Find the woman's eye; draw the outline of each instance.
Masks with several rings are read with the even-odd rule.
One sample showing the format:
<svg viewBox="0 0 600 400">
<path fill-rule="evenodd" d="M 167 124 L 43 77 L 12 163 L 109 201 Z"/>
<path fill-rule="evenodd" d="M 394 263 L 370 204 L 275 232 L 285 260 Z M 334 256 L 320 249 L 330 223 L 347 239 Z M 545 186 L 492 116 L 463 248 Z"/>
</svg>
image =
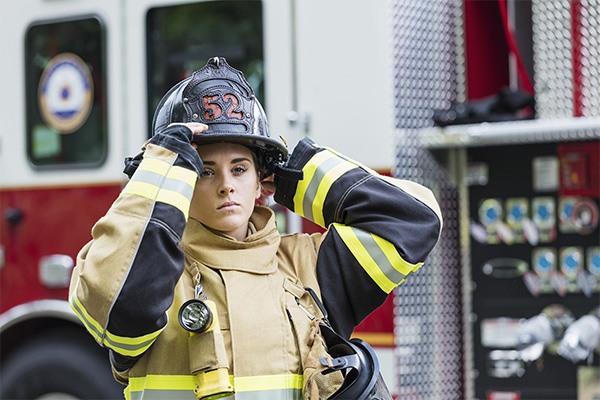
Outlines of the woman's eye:
<svg viewBox="0 0 600 400">
<path fill-rule="evenodd" d="M 213 171 L 205 169 L 201 172 L 200 177 L 206 177 L 214 174 Z"/>
<path fill-rule="evenodd" d="M 233 173 L 237 174 L 241 174 L 245 172 L 247 169 L 245 167 L 241 166 L 238 166 L 233 168 Z"/>
</svg>

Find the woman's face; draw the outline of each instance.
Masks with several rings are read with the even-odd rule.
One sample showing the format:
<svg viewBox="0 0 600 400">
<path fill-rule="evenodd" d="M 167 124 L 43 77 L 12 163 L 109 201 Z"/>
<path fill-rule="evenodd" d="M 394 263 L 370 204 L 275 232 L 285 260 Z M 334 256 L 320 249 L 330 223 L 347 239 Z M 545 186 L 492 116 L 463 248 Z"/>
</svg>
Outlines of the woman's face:
<svg viewBox="0 0 600 400">
<path fill-rule="evenodd" d="M 260 198 L 261 190 L 253 154 L 249 149 L 239 144 L 227 143 L 200 145 L 197 149 L 205 167 L 196 185 L 190 211 L 190 216 L 210 228 L 230 236 L 238 240 L 243 240 L 247 235 L 249 219 L 254 209 L 256 199 Z"/>
</svg>

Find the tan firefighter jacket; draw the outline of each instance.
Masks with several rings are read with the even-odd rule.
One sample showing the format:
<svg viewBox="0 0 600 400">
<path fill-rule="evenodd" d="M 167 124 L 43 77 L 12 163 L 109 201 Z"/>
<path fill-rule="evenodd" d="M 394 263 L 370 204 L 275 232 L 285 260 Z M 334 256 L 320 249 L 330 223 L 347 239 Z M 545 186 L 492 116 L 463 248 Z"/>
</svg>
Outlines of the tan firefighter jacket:
<svg viewBox="0 0 600 400">
<path fill-rule="evenodd" d="M 189 144 L 187 127 L 174 126 L 153 137 L 146 147 L 142 162 L 106 215 L 92 229 L 92 239 L 79 253 L 70 288 L 70 304 L 97 343 L 109 348 L 115 377 L 126 385 L 126 399 L 194 399 L 200 373 L 220 367 L 226 368 L 237 399 L 301 399 L 310 395 L 324 398 L 336 388 L 333 381 L 325 381 L 317 389 L 306 387 L 325 348 L 314 328 L 321 313 L 304 287 L 310 287 L 319 295 L 327 310 L 331 324 L 343 336 L 348 337 L 356 325 L 383 302 L 391 291 L 421 266 L 438 239 L 442 224 L 439 208 L 431 191 L 414 183 L 381 176 L 360 164 L 306 139 L 302 140 L 291 155 L 286 166 L 304 172 L 301 180 L 277 178 L 275 199 L 278 203 L 326 228 L 326 233 L 283 235 L 278 234 L 272 210 L 258 206 L 250 220 L 248 237 L 243 241 L 216 234 L 188 216 L 194 185 L 203 165 Z M 215 304 L 222 336 L 192 336 L 178 324 L 178 310 L 184 302 L 194 297 L 198 285 Z"/>
</svg>

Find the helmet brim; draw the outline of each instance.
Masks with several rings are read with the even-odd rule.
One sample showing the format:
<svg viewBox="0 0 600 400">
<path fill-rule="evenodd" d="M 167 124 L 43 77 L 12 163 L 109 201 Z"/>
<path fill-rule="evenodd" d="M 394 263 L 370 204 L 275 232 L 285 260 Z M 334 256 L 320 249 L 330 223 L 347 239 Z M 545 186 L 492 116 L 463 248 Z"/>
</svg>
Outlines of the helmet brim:
<svg viewBox="0 0 600 400">
<path fill-rule="evenodd" d="M 378 359 L 372 347 L 366 342 L 355 337 L 349 340 L 344 339 L 329 326 L 321 324 L 320 328 L 327 345 L 327 351 L 333 359 L 333 366 L 329 369 L 343 371 L 345 379 L 342 385 L 327 399 L 348 399 L 365 400 L 370 399 L 385 400 L 392 399 L 381 375 Z"/>
<path fill-rule="evenodd" d="M 280 156 L 283 161 L 288 157 L 288 150 L 276 140 L 266 137 L 252 136 L 247 134 L 225 133 L 213 133 L 204 135 L 204 134 L 195 135 L 192 141 L 198 145 L 219 143 L 223 142 L 240 144 L 260 150 L 265 153 L 272 156 Z"/>
</svg>

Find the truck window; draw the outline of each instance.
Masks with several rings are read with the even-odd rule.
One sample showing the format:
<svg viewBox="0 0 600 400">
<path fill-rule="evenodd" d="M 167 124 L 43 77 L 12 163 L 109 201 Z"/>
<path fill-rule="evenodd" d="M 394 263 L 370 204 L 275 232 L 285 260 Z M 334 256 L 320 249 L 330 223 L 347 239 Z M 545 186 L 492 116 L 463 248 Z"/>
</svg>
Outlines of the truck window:
<svg viewBox="0 0 600 400">
<path fill-rule="evenodd" d="M 28 30 L 26 36 L 26 73 L 25 77 L 26 99 L 27 152 L 32 165 L 43 168 L 96 166 L 102 163 L 107 152 L 107 126 L 105 76 L 104 27 L 96 17 L 86 17 L 79 19 L 34 23 Z"/>
<path fill-rule="evenodd" d="M 154 111 L 163 95 L 175 84 L 203 66 L 211 56 L 224 56 L 231 66 L 244 72 L 246 78 L 253 88 L 260 101 L 264 103 L 262 5 L 260 1 L 237 1 L 213 1 L 150 9 L 147 15 L 147 24 L 148 106 L 149 126 L 151 126 Z"/>
</svg>

